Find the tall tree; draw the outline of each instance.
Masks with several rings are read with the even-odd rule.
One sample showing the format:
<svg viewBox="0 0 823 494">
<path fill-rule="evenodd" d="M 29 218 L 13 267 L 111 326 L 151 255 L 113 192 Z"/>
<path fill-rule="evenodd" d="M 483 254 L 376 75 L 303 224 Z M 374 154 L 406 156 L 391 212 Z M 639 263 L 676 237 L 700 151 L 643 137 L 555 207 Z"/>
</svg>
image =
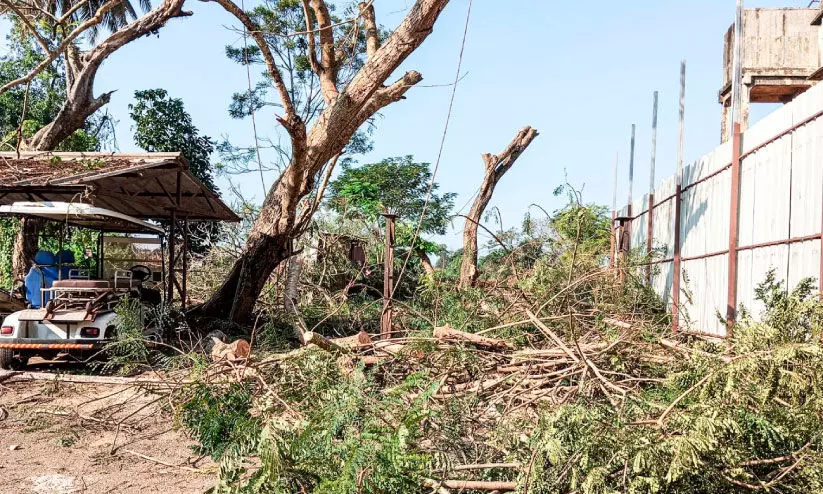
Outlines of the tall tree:
<svg viewBox="0 0 823 494">
<path fill-rule="evenodd" d="M 134 140 L 138 146 L 150 152 L 181 152 L 188 164 L 191 172 L 211 190 L 216 192 L 211 156 L 215 149 L 214 144 L 210 137 L 201 135 L 194 123 L 191 116 L 185 109 L 182 99 L 169 97 L 167 91 L 160 89 L 135 91 L 135 102 L 128 105 L 130 116 L 134 122 Z M 193 252 L 203 254 L 220 231 L 218 223 L 203 223 L 196 230 L 202 235 L 193 235 L 188 248 Z"/>
<path fill-rule="evenodd" d="M 258 296 L 275 267 L 292 255 L 292 239 L 305 226 L 303 222 L 310 218 L 314 200 L 307 200 L 329 164 L 334 164 L 359 128 L 384 107 L 403 98 L 407 91 L 423 78 L 417 71 L 409 71 L 387 87 L 385 83 L 402 62 L 427 38 L 448 0 L 417 0 L 399 26 L 383 40 L 376 25 L 372 2 L 361 2 L 352 19 L 335 23 L 325 0 L 303 0 L 306 46 L 305 58 L 312 77 L 305 83 L 318 87 L 323 101 L 322 109 L 310 121 L 302 118 L 294 96 L 294 87 L 283 78 L 283 64 L 272 49 L 271 35 L 252 17 L 231 0 L 210 0 L 220 5 L 239 20 L 256 44 L 284 113 L 275 118 L 288 135 L 290 148 L 287 165 L 268 192 L 243 252 L 224 283 L 200 309 L 201 314 L 238 320 L 251 316 Z M 365 59 L 360 68 L 347 81 L 339 78 L 346 66 L 343 61 L 357 57 L 361 45 L 353 38 L 346 38 L 348 32 L 365 37 Z"/>
<path fill-rule="evenodd" d="M 445 235 L 455 193 L 436 194 L 439 184 L 433 184 L 431 195 L 428 188 L 432 178 L 429 163 L 414 162 L 412 156 L 390 158 L 355 168 L 344 164 L 341 175 L 329 185 L 329 207 L 342 215 L 358 215 L 369 224 L 377 225 L 381 214 L 391 213 L 397 216 L 397 242 L 400 247 L 411 247 L 414 242 L 414 250 L 427 274 L 433 273 L 433 267 L 428 255 L 441 251 L 440 246 L 424 239 L 412 240 L 415 233 Z M 418 220 L 421 225 L 417 233 Z"/>
<path fill-rule="evenodd" d="M 538 134 L 536 130 L 528 126 L 521 129 L 505 149 L 497 155 L 487 153 L 482 156 L 485 166 L 485 174 L 478 193 L 466 218 L 463 236 L 463 250 L 459 286 L 464 289 L 473 286 L 478 276 L 478 227 L 483 214 L 491 199 L 495 188 L 504 174 L 508 172 L 519 157 L 531 143 Z"/>
<path fill-rule="evenodd" d="M 216 190 L 211 159 L 215 144 L 210 137 L 201 135 L 184 106 L 182 99 L 169 97 L 167 91 L 160 89 L 135 91 L 135 102 L 128 105 L 130 116 L 134 122 L 134 140 L 138 146 L 150 152 L 181 152 L 188 163 L 190 171 L 211 190 Z"/>
</svg>

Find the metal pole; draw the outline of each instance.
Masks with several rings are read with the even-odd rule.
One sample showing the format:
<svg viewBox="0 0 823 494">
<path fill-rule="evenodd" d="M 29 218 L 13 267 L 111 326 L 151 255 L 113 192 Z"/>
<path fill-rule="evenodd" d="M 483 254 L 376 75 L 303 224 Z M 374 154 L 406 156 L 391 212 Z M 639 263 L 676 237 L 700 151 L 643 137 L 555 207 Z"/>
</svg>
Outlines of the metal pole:
<svg viewBox="0 0 823 494">
<path fill-rule="evenodd" d="M 737 0 L 737 9 L 735 27 L 734 62 L 732 92 L 732 116 L 733 122 L 732 149 L 730 220 L 727 291 L 727 337 L 731 336 L 736 317 L 738 262 L 739 210 L 741 163 L 741 113 L 742 57 L 743 9 L 743 0 Z"/>
<path fill-rule="evenodd" d="M 679 330 L 679 322 L 681 267 L 681 218 L 682 196 L 682 177 L 683 171 L 684 149 L 685 96 L 686 82 L 686 61 L 681 61 L 680 80 L 679 128 L 679 137 L 676 180 L 675 203 L 673 277 L 672 294 L 672 328 L 675 333 Z"/>
<path fill-rule="evenodd" d="M 648 258 L 646 268 L 646 273 L 647 283 L 651 284 L 651 256 L 653 249 L 653 237 L 654 215 L 655 196 L 654 192 L 655 184 L 655 175 L 657 136 L 658 108 L 658 99 L 659 95 L 658 91 L 654 91 L 653 104 L 652 129 L 652 143 L 650 169 L 650 179 L 648 201 L 647 245 Z"/>
<path fill-rule="evenodd" d="M 610 253 L 609 257 L 610 264 L 610 268 L 614 268 L 616 265 L 616 223 L 615 225 L 617 206 L 617 186 L 618 174 L 619 154 L 616 154 L 615 159 L 613 175 L 613 195 L 612 208 L 610 232 Z"/>
<path fill-rule="evenodd" d="M 741 123 L 742 79 L 742 65 L 743 45 L 742 45 L 744 21 L 744 13 L 743 0 L 737 0 L 736 5 L 736 12 L 734 28 L 733 58 L 732 67 L 731 104 L 731 115 L 730 120 L 734 123 Z M 733 137 L 733 124 L 732 127 L 732 136 L 726 137 Z"/>
<path fill-rule="evenodd" d="M 168 289 L 167 303 L 172 305 L 174 296 L 174 285 L 176 280 L 175 271 L 176 258 L 175 254 L 176 234 L 176 224 L 177 220 L 176 215 L 176 210 L 172 210 L 169 232 L 169 240 L 168 244 L 169 252 L 168 282 L 167 291 Z"/>
<path fill-rule="evenodd" d="M 183 236 L 182 259 L 182 273 L 181 302 L 181 308 L 186 310 L 187 304 L 187 276 L 188 264 L 189 242 L 189 229 L 188 218 L 186 217 L 183 221 Z"/>
<path fill-rule="evenodd" d="M 632 124 L 630 147 L 629 168 L 628 200 L 627 213 L 627 218 L 624 223 L 621 235 L 621 251 L 624 262 L 624 266 L 620 271 L 620 281 L 625 280 L 625 267 L 631 247 L 631 229 L 633 218 L 632 197 L 635 147 L 636 125 Z"/>
<path fill-rule="evenodd" d="M 381 338 L 386 339 L 390 338 L 392 333 L 392 311 L 391 302 L 394 286 L 394 276 L 393 272 L 395 237 L 395 223 L 396 215 L 386 213 L 382 215 L 386 220 L 385 233 L 384 277 L 383 304 L 383 309 L 381 315 Z"/>
<path fill-rule="evenodd" d="M 632 124 L 630 147 L 629 173 L 628 196 L 628 200 L 629 208 L 631 208 L 633 197 L 633 183 L 634 165 L 635 145 L 636 125 Z M 631 217 L 631 210 L 629 214 Z"/>
</svg>

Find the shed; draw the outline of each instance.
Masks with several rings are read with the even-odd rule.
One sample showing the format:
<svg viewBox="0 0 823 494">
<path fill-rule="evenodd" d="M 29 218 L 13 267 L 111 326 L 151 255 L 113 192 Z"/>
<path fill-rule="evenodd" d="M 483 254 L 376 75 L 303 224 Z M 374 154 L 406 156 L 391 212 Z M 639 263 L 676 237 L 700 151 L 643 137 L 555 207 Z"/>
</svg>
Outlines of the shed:
<svg viewBox="0 0 823 494">
<path fill-rule="evenodd" d="M 191 173 L 188 164 L 181 153 L 149 153 L 133 154 L 111 153 L 37 152 L 0 152 L 0 206 L 25 201 L 82 202 L 102 207 L 142 219 L 169 220 L 176 219 L 238 222 L 239 218 L 220 198 L 216 193 L 210 190 Z"/>
</svg>

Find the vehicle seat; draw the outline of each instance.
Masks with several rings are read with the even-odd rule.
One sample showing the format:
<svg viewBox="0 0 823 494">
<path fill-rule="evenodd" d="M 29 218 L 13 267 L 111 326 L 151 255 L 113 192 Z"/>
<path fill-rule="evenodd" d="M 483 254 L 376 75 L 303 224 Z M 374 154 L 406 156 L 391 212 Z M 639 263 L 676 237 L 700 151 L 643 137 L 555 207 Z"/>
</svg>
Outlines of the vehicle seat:
<svg viewBox="0 0 823 494">
<path fill-rule="evenodd" d="M 55 288 L 100 289 L 107 289 L 111 288 L 111 284 L 107 281 L 97 280 L 73 279 L 65 279 L 53 281 L 52 288 Z"/>
<path fill-rule="evenodd" d="M 74 253 L 69 250 L 63 250 L 57 254 L 57 258 L 56 265 L 57 263 L 61 264 L 60 273 L 60 279 L 66 279 L 70 278 L 70 271 L 74 269 L 75 259 Z"/>
<path fill-rule="evenodd" d="M 30 269 L 25 278 L 26 297 L 33 308 L 39 308 L 48 300 L 42 300 L 41 288 L 49 288 L 56 279 L 56 270 L 48 270 L 49 267 L 53 267 L 55 256 L 51 252 L 45 251 L 38 251 L 34 259 L 34 264 Z"/>
</svg>

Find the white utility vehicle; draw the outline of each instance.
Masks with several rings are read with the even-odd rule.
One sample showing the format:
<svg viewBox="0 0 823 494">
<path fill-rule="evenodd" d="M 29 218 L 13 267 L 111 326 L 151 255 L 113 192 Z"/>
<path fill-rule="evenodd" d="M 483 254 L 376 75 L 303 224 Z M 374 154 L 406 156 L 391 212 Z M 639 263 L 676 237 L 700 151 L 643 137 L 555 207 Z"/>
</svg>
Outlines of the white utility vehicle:
<svg viewBox="0 0 823 494">
<path fill-rule="evenodd" d="M 17 202 L 0 206 L 0 216 L 32 217 L 57 224 L 58 235 L 56 252 L 50 252 L 42 247 L 56 242 L 41 242 L 41 247 L 25 279 L 25 298 L 16 303 L 26 307 L 7 315 L 0 326 L 0 368 L 6 369 L 25 365 L 30 357 L 37 355 L 51 361 L 60 353 L 82 360 L 97 354 L 105 345 L 116 337 L 117 323 L 115 308 L 121 299 L 127 296 L 140 301 L 148 307 L 161 303 L 164 282 L 163 229 L 159 226 L 121 213 L 87 204 L 58 202 Z M 79 261 L 77 253 L 63 249 L 63 237 L 66 226 L 98 231 L 96 248 L 85 248 Z M 153 339 L 159 337 L 156 330 L 146 329 L 146 336 Z"/>
</svg>

